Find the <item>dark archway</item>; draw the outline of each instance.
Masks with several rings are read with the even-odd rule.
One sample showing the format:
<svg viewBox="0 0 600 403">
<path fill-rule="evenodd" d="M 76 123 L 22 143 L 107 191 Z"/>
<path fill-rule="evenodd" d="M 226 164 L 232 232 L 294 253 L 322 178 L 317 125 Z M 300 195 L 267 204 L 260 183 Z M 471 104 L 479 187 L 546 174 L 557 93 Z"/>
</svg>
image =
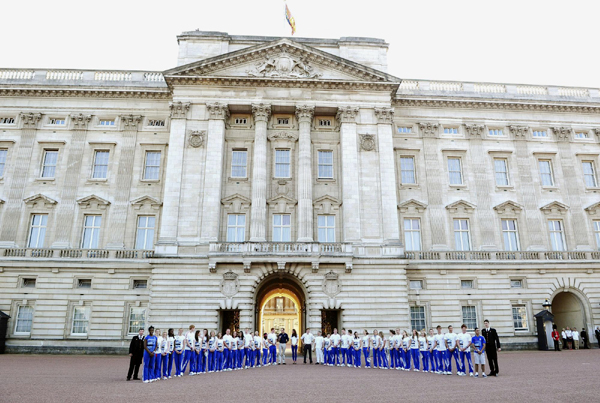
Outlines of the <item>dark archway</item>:
<svg viewBox="0 0 600 403">
<path fill-rule="evenodd" d="M 552 304 L 552 312 L 554 315 L 554 322 L 557 326 L 559 330 L 568 327 L 572 328 L 575 327 L 579 330 L 586 327 L 586 321 L 585 312 L 582 301 L 574 293 L 568 292 L 560 292 L 553 297 Z"/>
</svg>

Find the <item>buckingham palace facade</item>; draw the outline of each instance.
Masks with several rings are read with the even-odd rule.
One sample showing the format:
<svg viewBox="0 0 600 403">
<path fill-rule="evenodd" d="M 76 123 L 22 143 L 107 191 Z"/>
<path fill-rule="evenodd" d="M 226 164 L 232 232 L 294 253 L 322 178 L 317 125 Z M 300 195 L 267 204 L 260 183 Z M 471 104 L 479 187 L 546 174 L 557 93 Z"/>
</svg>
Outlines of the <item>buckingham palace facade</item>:
<svg viewBox="0 0 600 403">
<path fill-rule="evenodd" d="M 489 318 L 508 348 L 536 347 L 537 337 L 535 314 L 548 308 L 558 326 L 584 328 L 592 335 L 600 316 L 600 89 L 588 88 L 400 79 L 387 73 L 387 43 L 380 39 L 348 37 L 325 39 L 236 36 L 218 32 L 191 31 L 180 34 L 177 67 L 163 72 L 26 69 L 0 69 L 0 311 L 8 313 L 7 351 L 120 351 L 139 327 L 178 328 L 192 324 L 201 329 L 251 328 L 263 331 L 273 325 L 292 330 L 344 328 L 358 329 L 423 328 L 466 324 L 471 330 Z"/>
</svg>

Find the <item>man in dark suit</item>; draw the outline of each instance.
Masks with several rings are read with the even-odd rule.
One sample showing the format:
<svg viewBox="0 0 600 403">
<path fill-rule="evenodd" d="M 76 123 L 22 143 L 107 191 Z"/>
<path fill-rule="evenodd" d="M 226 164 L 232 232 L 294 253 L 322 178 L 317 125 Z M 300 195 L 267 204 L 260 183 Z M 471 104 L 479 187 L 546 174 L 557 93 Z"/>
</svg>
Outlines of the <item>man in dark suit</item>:
<svg viewBox="0 0 600 403">
<path fill-rule="evenodd" d="M 597 340 L 599 348 L 600 348 L 600 327 L 597 326 L 595 330 L 595 336 Z"/>
<path fill-rule="evenodd" d="M 580 335 L 583 347 L 583 349 L 588 349 L 588 338 L 587 331 L 584 329 L 586 328 L 582 328 Z"/>
<path fill-rule="evenodd" d="M 495 329 L 490 327 L 489 321 L 486 319 L 484 322 L 485 327 L 482 332 L 482 334 L 486 341 L 486 354 L 489 362 L 489 366 L 490 370 L 489 376 L 498 376 L 499 371 L 497 355 L 497 352 L 501 351 L 501 347 L 498 335 Z"/>
<path fill-rule="evenodd" d="M 138 375 L 139 369 L 142 362 L 144 349 L 144 328 L 139 328 L 139 334 L 133 337 L 131 341 L 129 349 L 130 363 L 129 369 L 127 377 L 127 381 L 130 381 L 133 373 L 133 380 L 139 380 Z"/>
</svg>

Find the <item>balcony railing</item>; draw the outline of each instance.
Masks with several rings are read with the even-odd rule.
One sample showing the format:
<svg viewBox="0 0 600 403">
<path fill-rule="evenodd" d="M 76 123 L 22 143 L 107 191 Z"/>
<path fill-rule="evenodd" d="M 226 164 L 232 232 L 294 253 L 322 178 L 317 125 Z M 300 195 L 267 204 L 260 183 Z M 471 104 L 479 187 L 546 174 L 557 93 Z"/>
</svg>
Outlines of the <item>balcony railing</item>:
<svg viewBox="0 0 600 403">
<path fill-rule="evenodd" d="M 411 251 L 405 253 L 404 257 L 409 260 L 433 260 L 456 261 L 500 261 L 523 260 L 600 260 L 600 252 L 586 251 L 569 251 L 561 252 L 549 251 L 545 252 L 531 251 L 430 251 Z"/>
<path fill-rule="evenodd" d="M 7 248 L 0 251 L 0 256 L 7 258 L 62 259 L 81 259 L 85 260 L 114 259 L 148 259 L 154 257 L 154 250 L 117 250 L 95 249 L 61 249 L 39 248 Z"/>
<path fill-rule="evenodd" d="M 239 254 L 252 255 L 275 254 L 310 255 L 322 255 L 327 256 L 348 255 L 352 255 L 352 245 L 343 243 L 322 243 L 268 242 L 247 242 L 243 243 L 211 243 L 209 251 L 212 254 Z"/>
</svg>

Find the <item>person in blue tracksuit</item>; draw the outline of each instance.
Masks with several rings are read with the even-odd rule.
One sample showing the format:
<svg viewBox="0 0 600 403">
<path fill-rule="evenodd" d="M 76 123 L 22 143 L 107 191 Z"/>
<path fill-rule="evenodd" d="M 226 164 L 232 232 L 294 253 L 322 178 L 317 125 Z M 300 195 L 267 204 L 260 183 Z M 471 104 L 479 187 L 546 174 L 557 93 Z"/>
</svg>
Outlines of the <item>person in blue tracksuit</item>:
<svg viewBox="0 0 600 403">
<path fill-rule="evenodd" d="M 196 366 L 197 374 L 201 373 L 205 373 L 207 370 L 207 357 L 208 331 L 207 329 L 203 329 L 199 336 L 200 349 Z"/>
<path fill-rule="evenodd" d="M 183 334 L 183 329 L 180 328 L 178 331 L 178 335 L 174 337 L 174 354 L 175 376 L 178 377 L 182 376 L 182 366 L 183 360 L 185 356 L 185 337 Z"/>
<path fill-rule="evenodd" d="M 175 346 L 174 341 L 175 337 L 173 328 L 169 328 L 168 331 L 168 335 L 167 340 L 168 338 L 169 347 L 168 362 L 167 377 L 170 378 L 172 377 L 172 371 L 173 361 L 175 353 L 174 354 Z"/>
<path fill-rule="evenodd" d="M 462 367 L 460 363 L 460 356 L 457 344 L 457 334 L 453 332 L 453 327 L 451 324 L 448 328 L 448 333 L 446 333 L 444 337 L 446 344 L 447 349 L 448 347 L 448 370 L 449 374 L 452 374 L 452 362 L 451 360 L 453 357 L 456 364 L 458 376 L 462 371 Z"/>
<path fill-rule="evenodd" d="M 246 332 L 244 334 L 244 342 L 245 356 L 246 358 L 244 367 L 246 368 L 250 368 L 252 363 L 253 356 L 252 355 L 253 340 L 253 336 L 249 328 L 246 328 Z"/>
<path fill-rule="evenodd" d="M 411 365 L 411 359 L 410 350 L 411 338 L 406 331 L 403 331 L 403 342 L 402 347 L 403 353 L 402 351 L 404 363 L 403 370 L 408 371 L 410 371 Z"/>
<path fill-rule="evenodd" d="M 429 354 L 427 341 L 426 334 L 425 330 L 423 329 L 419 336 L 419 348 L 422 360 L 423 368 L 423 372 L 429 372 Z"/>
<path fill-rule="evenodd" d="M 394 340 L 395 350 L 396 361 L 395 365 L 397 370 L 399 370 L 403 369 L 403 358 L 401 352 L 402 354 L 402 335 L 401 331 L 398 327 L 395 331 L 395 336 Z"/>
<path fill-rule="evenodd" d="M 390 334 L 388 338 L 390 360 L 389 365 L 391 369 L 395 369 L 396 367 L 397 359 L 396 355 L 397 355 L 396 345 L 397 341 L 397 336 L 395 331 L 391 329 L 389 330 Z"/>
<path fill-rule="evenodd" d="M 331 342 L 332 346 L 332 357 L 331 355 L 332 366 L 340 366 L 339 355 L 339 350 L 341 338 L 339 334 L 338 333 L 337 328 L 333 328 L 333 333 L 330 337 Z"/>
<path fill-rule="evenodd" d="M 340 340 L 340 347 L 341 357 L 340 362 L 341 360 L 341 365 L 344 366 L 348 365 L 349 367 L 349 363 L 347 363 L 347 354 L 349 345 L 351 341 L 344 327 L 342 330 Z"/>
<path fill-rule="evenodd" d="M 354 332 L 354 336 L 352 344 L 353 351 L 354 365 L 355 368 L 360 368 L 362 367 L 361 360 L 361 339 L 358 334 L 358 332 Z"/>
<path fill-rule="evenodd" d="M 164 380 L 168 379 L 168 362 L 170 354 L 170 345 L 167 332 L 163 332 L 162 339 L 160 343 L 160 359 L 162 371 L 162 377 Z M 162 378 L 160 372 L 158 378 Z"/>
<path fill-rule="evenodd" d="M 460 356 L 461 368 L 462 368 L 461 375 L 466 376 L 465 359 L 466 358 L 469 369 L 469 373 L 472 378 L 473 374 L 473 365 L 471 355 L 471 347 L 472 339 L 469 333 L 467 333 L 467 327 L 464 323 L 461 327 L 462 333 L 458 335 L 458 348 Z"/>
<path fill-rule="evenodd" d="M 293 364 L 296 364 L 297 360 L 298 342 L 298 337 L 297 333 L 295 329 L 293 329 L 291 339 L 290 338 L 291 344 L 292 356 Z"/>
<path fill-rule="evenodd" d="M 202 371 L 200 371 L 201 359 L 202 344 L 201 335 L 200 337 L 201 332 L 200 330 L 196 330 L 194 334 L 194 348 L 192 351 L 194 366 L 194 374 L 198 374 Z"/>
<path fill-rule="evenodd" d="M 436 356 L 436 360 L 437 364 L 438 374 L 442 374 L 451 375 L 451 372 L 448 371 L 449 365 L 449 360 L 448 353 L 445 341 L 445 336 L 442 332 L 442 328 L 439 324 L 436 328 L 438 333 L 434 337 L 435 340 L 434 345 L 434 353 Z"/>
<path fill-rule="evenodd" d="M 225 333 L 222 337 L 224 345 L 223 358 L 223 371 L 229 371 L 231 363 L 231 355 L 233 338 L 231 335 L 231 329 L 226 329 Z"/>
<path fill-rule="evenodd" d="M 216 367 L 215 372 L 222 372 L 223 368 L 224 352 L 225 347 L 224 346 L 224 342 L 222 338 L 222 334 L 218 332 L 216 339 L 216 356 L 215 354 Z"/>
<path fill-rule="evenodd" d="M 237 355 L 237 369 L 240 370 L 244 368 L 245 353 L 244 344 L 244 335 L 243 331 L 240 331 L 238 335 L 237 344 L 238 344 Z"/>
<path fill-rule="evenodd" d="M 329 366 L 330 366 L 330 355 L 331 344 L 330 335 L 328 332 L 323 340 L 323 349 L 324 361 L 324 365 Z"/>
<path fill-rule="evenodd" d="M 208 372 L 212 374 L 215 370 L 216 366 L 216 355 L 217 339 L 214 331 L 210 331 L 210 336 L 208 340 Z"/>
<path fill-rule="evenodd" d="M 379 336 L 379 332 L 378 334 L 377 329 L 374 329 L 373 334 L 371 338 L 371 343 L 373 359 L 373 368 L 379 368 L 380 364 L 379 345 L 380 341 L 381 343 L 381 339 Z"/>
<path fill-rule="evenodd" d="M 370 368 L 370 341 L 369 332 L 365 329 L 364 329 L 362 341 L 362 351 L 364 356 L 365 364 L 365 368 Z"/>
<path fill-rule="evenodd" d="M 434 346 L 435 338 L 433 328 L 429 328 L 429 334 L 426 336 L 429 356 L 429 372 L 431 373 L 436 372 L 438 371 L 437 366 L 436 359 L 435 361 L 433 346 Z"/>
<path fill-rule="evenodd" d="M 419 345 L 419 334 L 417 330 L 413 328 L 412 332 L 410 348 L 410 353 L 413 364 L 413 370 L 417 372 L 419 372 L 420 368 Z"/>
<path fill-rule="evenodd" d="M 190 364 L 190 368 L 189 375 L 194 375 L 195 371 L 195 355 L 193 354 L 194 348 L 194 340 L 195 326 L 190 324 L 189 330 L 185 335 L 184 347 L 185 353 L 183 358 L 181 374 L 185 374 L 188 363 Z"/>
<path fill-rule="evenodd" d="M 388 344 L 388 340 L 384 337 L 384 335 L 382 331 L 380 331 L 379 334 L 381 341 L 379 345 L 380 363 L 380 369 L 389 369 L 389 365 L 386 353 L 386 348 Z"/>
<path fill-rule="evenodd" d="M 155 354 L 158 347 L 157 342 L 157 338 L 154 334 L 154 327 L 150 326 L 148 330 L 149 334 L 144 340 L 144 365 L 143 382 L 145 383 L 154 382 L 154 374 Z"/>
<path fill-rule="evenodd" d="M 268 352 L 269 346 L 268 335 L 269 334 L 265 333 L 263 335 L 263 339 L 261 340 L 262 356 L 262 365 L 265 366 L 269 365 L 268 362 Z"/>
<path fill-rule="evenodd" d="M 157 348 L 156 353 L 154 356 L 155 361 L 154 364 L 154 370 L 152 378 L 154 380 L 160 380 L 161 378 L 160 374 L 161 372 L 161 363 L 162 363 L 160 351 L 161 349 L 161 344 L 163 340 L 163 338 L 160 329 L 155 329 L 155 334 L 157 338 Z"/>
<path fill-rule="evenodd" d="M 277 357 L 277 349 L 276 345 L 277 339 L 277 335 L 275 334 L 275 330 L 273 327 L 270 334 L 268 334 L 269 348 L 269 363 L 272 365 L 277 365 L 276 359 Z"/>
<path fill-rule="evenodd" d="M 238 343 L 239 339 L 237 331 L 233 331 L 230 355 L 230 370 L 237 370 L 237 357 L 238 359 L 237 353 Z"/>
<path fill-rule="evenodd" d="M 261 367 L 261 362 L 260 360 L 261 356 L 261 352 L 263 340 L 260 336 L 258 331 L 256 331 L 255 334 L 254 338 L 255 356 L 255 366 L 259 368 Z"/>
</svg>

